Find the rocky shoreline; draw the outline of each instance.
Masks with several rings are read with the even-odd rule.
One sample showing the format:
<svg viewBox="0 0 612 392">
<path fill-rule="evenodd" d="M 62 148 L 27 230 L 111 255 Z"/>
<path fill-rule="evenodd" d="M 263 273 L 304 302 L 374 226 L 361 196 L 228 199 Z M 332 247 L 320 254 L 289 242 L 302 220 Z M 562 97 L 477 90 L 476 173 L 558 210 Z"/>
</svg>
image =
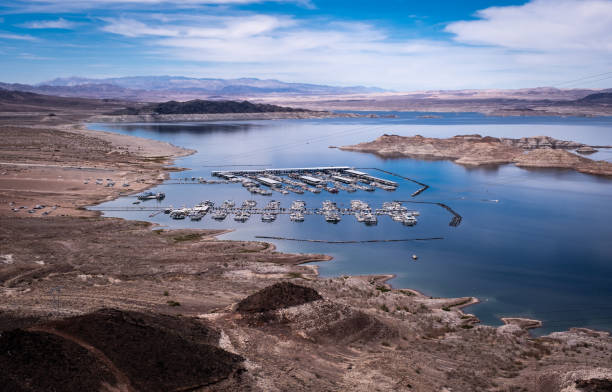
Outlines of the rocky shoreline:
<svg viewBox="0 0 612 392">
<path fill-rule="evenodd" d="M 330 258 L 323 255 L 277 253 L 272 245 L 262 242 L 218 240 L 219 230 L 167 230 L 141 222 L 95 216 L 81 207 L 117 196 L 117 190 L 94 186 L 90 191 L 81 181 L 65 181 L 84 170 L 108 170 L 113 176 L 123 172 L 143 178 L 142 187 L 153 186 L 175 157 L 190 151 L 152 141 L 77 128 L 50 129 L 43 126 L 35 129 L 0 127 L 3 138 L 2 160 L 15 162 L 14 150 L 25 166 L 5 165 L 6 177 L 16 176 L 9 185 L 1 182 L 0 240 L 3 244 L 0 266 L 0 362 L 6 371 L 0 373 L 1 385 L 18 388 L 32 379 L 28 390 L 47 390 L 69 385 L 74 390 L 234 390 L 270 391 L 375 390 L 465 391 L 482 390 L 558 390 L 584 384 L 612 385 L 612 340 L 608 333 L 577 329 L 534 339 L 526 330 L 535 326 L 532 320 L 511 319 L 504 327 L 481 325 L 476 317 L 460 309 L 478 301 L 474 298 L 433 298 L 413 290 L 395 289 L 386 283 L 390 276 L 346 276 L 329 279 L 318 277 L 316 267 L 303 263 Z M 57 211 L 45 216 L 11 211 L 9 202 L 16 199 L 24 203 L 61 203 Z M 25 144 L 38 148 L 15 150 L 15 146 Z M 38 180 L 44 180 L 36 192 L 31 189 Z"/>
<path fill-rule="evenodd" d="M 341 113 L 322 111 L 297 111 L 295 112 L 276 112 L 254 113 L 230 113 L 208 114 L 149 114 L 127 115 L 100 115 L 92 117 L 88 122 L 102 122 L 107 123 L 128 122 L 132 123 L 137 122 L 171 122 L 226 121 L 257 120 L 301 119 L 347 118 L 353 118 L 366 117 L 373 118 L 379 116 L 371 114 Z"/>
<path fill-rule="evenodd" d="M 484 137 L 480 135 L 459 135 L 444 139 L 423 137 L 419 135 L 413 136 L 402 136 L 385 134 L 373 141 L 350 146 L 338 147 L 343 150 L 371 153 L 388 158 L 405 158 L 451 160 L 458 164 L 466 166 L 497 165 L 513 163 L 520 167 L 539 168 L 556 168 L 569 169 L 588 174 L 607 176 L 612 176 L 612 163 L 604 161 L 595 161 L 568 151 L 582 149 L 590 152 L 589 146 L 577 142 L 560 140 L 546 136 L 526 137 L 518 139 L 506 138 Z M 610 146 L 597 146 L 607 148 Z"/>
</svg>

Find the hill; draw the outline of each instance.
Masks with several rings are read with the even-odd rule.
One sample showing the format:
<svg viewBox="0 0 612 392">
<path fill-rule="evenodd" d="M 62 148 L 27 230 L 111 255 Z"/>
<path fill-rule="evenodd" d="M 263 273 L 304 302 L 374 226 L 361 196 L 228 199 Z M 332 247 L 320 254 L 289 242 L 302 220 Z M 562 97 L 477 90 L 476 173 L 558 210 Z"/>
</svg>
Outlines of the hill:
<svg viewBox="0 0 612 392">
<path fill-rule="evenodd" d="M 29 92 L 8 90 L 0 88 L 0 112 L 55 112 L 64 110 L 75 111 L 88 111 L 92 114 L 119 108 L 125 107 L 125 102 L 114 100 L 105 99 L 103 100 L 97 99 L 70 97 L 62 97 Z"/>
<path fill-rule="evenodd" d="M 167 102 L 147 105 L 140 108 L 134 108 L 132 107 L 112 113 L 120 115 L 127 114 L 131 115 L 146 114 L 210 114 L 241 113 L 304 112 L 305 110 L 266 104 L 256 104 L 246 101 L 239 102 L 237 101 L 220 101 L 198 100 L 192 100 L 185 102 L 169 101 Z"/>
<path fill-rule="evenodd" d="M 576 101 L 577 102 L 583 103 L 600 104 L 612 104 L 612 92 L 603 92 L 599 93 L 591 94 L 583 98 Z"/>
</svg>

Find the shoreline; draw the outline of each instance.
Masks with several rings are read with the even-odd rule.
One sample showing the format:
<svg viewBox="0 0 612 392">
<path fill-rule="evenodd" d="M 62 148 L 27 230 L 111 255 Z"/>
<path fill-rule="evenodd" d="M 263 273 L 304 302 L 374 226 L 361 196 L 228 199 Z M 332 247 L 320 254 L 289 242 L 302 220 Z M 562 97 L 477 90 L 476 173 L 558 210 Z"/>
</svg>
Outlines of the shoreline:
<svg viewBox="0 0 612 392">
<path fill-rule="evenodd" d="M 188 149 L 152 139 L 129 135 L 124 135 L 112 132 L 95 130 L 88 128 L 88 123 L 62 125 L 59 128 L 68 132 L 94 137 L 126 147 L 129 152 L 143 154 L 147 157 L 159 158 L 161 153 L 165 163 L 156 169 L 164 174 L 164 180 L 157 177 L 156 181 L 143 184 L 137 189 L 121 194 L 101 196 L 95 201 L 76 208 L 79 212 L 83 208 L 97 205 L 124 196 L 138 193 L 162 184 L 168 177 L 170 171 L 176 171 L 191 170 L 187 168 L 180 168 L 172 167 L 176 159 L 194 154 L 196 150 Z M 311 257 L 301 261 L 297 265 L 305 265 L 311 263 L 325 262 L 333 260 L 333 256 L 327 255 L 318 255 L 294 253 L 287 253 L 290 255 Z M 387 285 L 394 291 L 409 291 L 425 299 L 432 297 L 415 289 L 395 287 L 387 281 L 394 279 L 396 275 L 386 275 L 385 279 L 380 282 Z M 477 297 L 461 297 L 470 298 L 469 302 L 450 307 L 460 310 L 481 302 Z M 234 240 L 225 240 L 218 238 L 236 229 L 231 230 L 215 234 L 206 238 L 214 238 L 220 241 L 241 242 Z M 272 243 L 255 239 L 251 241 L 267 244 L 269 251 L 274 252 L 277 246 Z M 197 231 L 201 230 L 206 231 L 215 229 L 169 229 L 159 228 L 166 231 L 179 231 L 192 230 Z M 105 218 L 99 211 L 86 210 L 90 215 Z M 374 275 L 356 275 L 353 277 L 370 278 L 377 278 L 382 275 L 372 274 Z M 320 277 L 317 266 L 312 264 L 315 275 L 320 279 L 326 279 Z M 147 221 L 143 221 L 151 225 L 150 231 L 157 230 L 155 224 Z M 443 300 L 451 300 L 454 298 L 437 298 Z M 80 216 L 80 212 L 73 215 Z M 143 147 L 139 150 L 138 146 Z M 503 322 L 502 318 L 498 319 Z"/>
<path fill-rule="evenodd" d="M 328 255 L 278 253 L 276 244 L 257 241 L 220 240 L 229 229 L 168 229 L 151 222 L 81 214 L 82 203 L 69 209 L 71 216 L 45 216 L 0 211 L 0 240 L 6 245 L 0 255 L 0 332 L 15 330 L 35 334 L 39 325 L 82 325 L 79 320 L 91 320 L 100 334 L 95 333 L 92 346 L 104 352 L 106 335 L 116 327 L 103 316 L 114 313 L 120 319 L 164 320 L 164 331 L 189 337 L 204 327 L 215 331 L 210 344 L 242 357 L 240 381 L 254 390 L 339 390 L 371 391 L 375 385 L 378 390 L 512 390 L 538 379 L 558 381 L 578 370 L 612 369 L 608 358 L 600 356 L 612 348 L 610 334 L 577 328 L 534 338 L 525 327 L 532 325 L 515 317 L 512 325 L 492 326 L 461 310 L 478 302 L 475 297 L 433 298 L 413 289 L 397 289 L 389 282 L 395 275 L 320 277 L 318 261 L 332 258 Z M 144 140 L 133 139 L 135 151 L 121 155 L 95 137 L 99 131 L 85 130 L 85 135 L 71 134 L 79 143 L 72 146 L 76 157 L 99 163 L 107 170 L 114 164 L 122 170 L 141 170 L 140 176 L 153 180 L 142 187 L 160 184 L 158 173 L 179 169 L 167 166 L 174 157 L 165 156 L 164 162 L 135 155 Z M 240 304 L 260 297 L 262 305 L 280 303 L 282 307 L 261 313 L 245 313 L 238 310 Z M 105 187 L 94 186 L 80 199 L 101 201 L 119 196 Z M 59 178 L 49 183 L 70 190 L 72 185 Z M 94 147 L 79 155 L 80 141 Z M 231 379 L 226 390 L 242 390 Z M 55 132 L 60 150 L 65 135 Z M 166 340 L 153 339 L 149 343 L 155 346 Z M 74 163 L 71 154 L 63 164 Z M 19 156 L 28 157 L 29 151 L 22 151 Z M 129 349 L 119 346 L 121 355 Z M 171 346 L 168 355 L 177 355 Z M 591 373 L 581 379 L 594 379 Z M 304 294 L 315 296 L 304 301 Z M 176 378 L 176 372 L 167 375 Z"/>
<path fill-rule="evenodd" d="M 343 113 L 328 111 L 305 111 L 303 112 L 273 112 L 251 113 L 229 113 L 207 114 L 151 114 L 129 115 L 100 115 L 94 116 L 87 120 L 88 123 L 145 123 L 168 122 L 198 122 L 262 120 L 301 119 L 351 118 L 376 118 L 380 116 L 372 114 Z"/>
<path fill-rule="evenodd" d="M 395 287 L 389 281 L 397 277 L 397 274 L 371 274 L 369 275 L 345 275 L 347 276 L 360 279 L 373 279 L 378 282 L 387 286 L 393 291 L 408 291 L 424 299 L 432 299 L 434 298 L 418 290 L 406 287 L 405 288 Z M 511 323 L 530 326 L 524 329 L 536 329 L 542 327 L 542 322 L 539 320 L 532 320 L 519 317 L 498 317 L 503 326 Z M 333 260 L 333 256 L 322 254 L 300 262 L 298 265 L 305 265 L 312 268 L 316 279 L 326 279 L 319 276 L 318 265 L 310 264 L 331 261 Z M 449 307 L 455 309 L 465 316 L 463 309 L 481 303 L 481 299 L 471 296 L 469 297 L 459 297 L 459 299 L 470 298 L 467 302 L 463 301 L 457 305 L 452 305 Z M 131 138 L 135 141 L 142 140 L 151 140 L 157 142 L 156 140 L 144 138 L 136 136 L 116 134 L 111 132 L 94 130 L 87 127 L 87 123 L 81 123 L 81 131 L 105 134 L 109 136 L 113 136 L 117 135 Z M 173 148 L 185 150 L 185 154 L 173 156 L 171 160 L 191 155 L 197 153 L 197 150 L 187 149 L 164 142 L 158 142 L 170 145 Z M 222 241 L 228 241 L 233 242 L 237 240 L 226 240 L 218 238 L 237 229 L 227 229 L 227 231 L 213 235 L 207 238 L 213 238 Z M 256 239 L 251 241 L 263 243 L 268 245 L 268 251 L 272 252 L 276 251 L 277 246 L 273 243 Z M 138 193 L 159 185 L 163 183 L 157 184 L 152 184 L 146 188 L 133 193 Z M 204 230 L 214 230 L 212 229 L 168 229 L 169 231 L 176 230 L 191 230 L 195 231 Z M 312 254 L 296 253 L 286 253 L 293 255 L 309 256 Z M 435 299 L 447 301 L 455 298 L 440 297 Z M 533 327 L 533 323 L 521 322 L 525 320 L 540 323 Z M 186 171 L 191 170 L 190 168 L 180 168 L 180 171 Z M 96 205 L 109 200 L 105 200 L 92 205 Z M 503 320 L 514 320 L 514 322 L 507 322 Z M 145 221 L 151 225 L 155 224 Z M 446 158 L 436 158 L 442 160 Z M 96 211 L 100 215 L 102 212 Z M 155 230 L 152 225 L 151 230 Z"/>
<path fill-rule="evenodd" d="M 408 291 L 418 296 L 426 299 L 431 297 L 422 292 L 415 289 L 394 287 L 389 281 L 395 278 L 396 274 L 385 274 L 381 275 L 375 274 L 369 275 L 347 275 L 347 276 L 364 279 L 373 279 L 382 284 L 388 285 L 391 290 L 400 291 Z M 106 131 L 93 130 L 87 127 L 87 122 L 80 125 L 79 131 L 92 134 L 104 134 L 108 136 L 125 136 L 135 141 L 144 140 L 155 140 L 135 136 L 116 134 Z M 333 256 L 324 254 L 320 255 L 312 255 L 312 258 L 302 261 L 297 265 L 306 265 L 312 263 L 328 262 L 333 260 Z M 185 150 L 183 154 L 173 156 L 171 159 L 172 163 L 176 159 L 197 153 L 197 150 L 187 149 L 164 142 L 158 142 L 169 145 L 176 149 Z M 451 306 L 459 311 L 469 306 L 476 305 L 481 302 L 477 297 L 469 297 L 471 301 L 459 305 Z M 234 240 L 225 240 L 218 238 L 236 230 L 234 229 L 227 229 L 227 231 L 210 236 L 209 238 L 214 238 L 221 241 L 236 241 Z M 277 247 L 274 243 L 256 240 L 254 241 L 263 243 L 267 245 L 270 252 L 276 251 Z M 317 265 L 312 265 L 316 279 L 322 279 L 319 274 Z M 161 184 L 151 184 L 149 186 L 133 193 L 138 193 Z M 190 168 L 181 168 L 180 172 L 191 170 Z M 98 205 L 108 200 L 104 200 L 96 203 L 90 206 Z M 295 255 L 311 256 L 311 254 L 300 253 Z M 95 211 L 100 217 L 104 218 L 99 211 Z M 450 300 L 454 298 L 437 298 L 444 300 Z M 184 229 L 169 229 L 169 231 L 176 230 L 186 230 Z M 197 231 L 202 229 L 187 229 Z M 155 230 L 153 225 L 150 230 Z M 145 221 L 151 225 L 155 224 Z M 204 230 L 212 230 L 210 229 L 203 229 Z"/>
</svg>

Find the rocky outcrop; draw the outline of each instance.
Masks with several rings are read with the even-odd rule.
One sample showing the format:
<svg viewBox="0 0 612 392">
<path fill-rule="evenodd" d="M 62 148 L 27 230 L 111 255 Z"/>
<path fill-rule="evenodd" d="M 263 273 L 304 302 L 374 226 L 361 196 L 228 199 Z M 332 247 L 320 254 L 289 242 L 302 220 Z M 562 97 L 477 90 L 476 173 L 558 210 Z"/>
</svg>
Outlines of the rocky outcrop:
<svg viewBox="0 0 612 392">
<path fill-rule="evenodd" d="M 253 294 L 239 302 L 237 306 L 237 311 L 245 313 L 254 313 L 270 311 L 304 304 L 322 299 L 318 292 L 311 288 L 298 285 L 288 282 L 281 282 L 265 288 Z"/>
<path fill-rule="evenodd" d="M 9 390 L 29 391 L 110 390 L 112 385 L 117 390 L 140 391 L 168 391 L 191 390 L 223 384 L 228 386 L 228 390 L 241 390 L 236 384 L 243 369 L 244 358 L 218 347 L 219 333 L 200 320 L 157 314 L 105 309 L 99 311 L 33 326 L 24 331 L 19 329 L 0 334 L 0 364 L 3 370 L 0 374 L 0 385 L 8 386 Z"/>
<path fill-rule="evenodd" d="M 604 161 L 595 161 L 564 150 L 543 150 L 537 149 L 520 156 L 515 159 L 515 164 L 520 167 L 543 168 L 557 168 L 572 169 L 583 173 L 601 175 L 612 176 L 612 163 Z"/>
<path fill-rule="evenodd" d="M 586 146 L 581 143 L 556 139 L 548 136 L 537 136 L 535 137 L 524 137 L 519 139 L 505 138 L 499 138 L 500 142 L 504 144 L 528 150 L 539 149 L 574 149 Z"/>
<path fill-rule="evenodd" d="M 569 151 L 573 149 L 581 149 L 581 151 L 590 151 L 590 147 L 578 142 L 561 140 L 546 136 L 526 137 L 520 139 L 487 137 L 476 134 L 466 135 L 458 135 L 447 139 L 429 138 L 418 135 L 409 137 L 385 134 L 371 142 L 361 143 L 356 145 L 340 147 L 341 150 L 368 152 L 387 158 L 402 157 L 424 159 L 448 159 L 465 166 L 494 165 L 513 163 L 521 167 L 559 168 L 572 169 L 584 173 L 600 175 L 612 175 L 612 163 L 604 161 L 594 161 L 580 156 Z"/>
<path fill-rule="evenodd" d="M 576 149 L 576 152 L 582 154 L 591 154 L 596 152 L 599 151 L 590 146 L 583 146 Z"/>
<path fill-rule="evenodd" d="M 462 135 L 446 139 L 427 138 L 419 135 L 408 137 L 385 134 L 372 142 L 349 146 L 340 147 L 339 149 L 374 153 L 384 157 L 408 157 L 424 159 L 451 159 L 460 164 L 469 165 L 500 164 L 512 162 L 515 156 L 522 151 L 516 147 L 501 143 L 498 138 L 484 137 L 477 135 Z"/>
</svg>

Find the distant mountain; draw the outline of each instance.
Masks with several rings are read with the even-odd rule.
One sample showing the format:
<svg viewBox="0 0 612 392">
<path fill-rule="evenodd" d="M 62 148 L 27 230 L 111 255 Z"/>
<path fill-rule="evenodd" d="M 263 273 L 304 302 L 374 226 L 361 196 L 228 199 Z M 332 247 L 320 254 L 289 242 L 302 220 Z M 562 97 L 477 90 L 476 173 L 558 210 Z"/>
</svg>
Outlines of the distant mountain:
<svg viewBox="0 0 612 392">
<path fill-rule="evenodd" d="M 223 79 L 205 78 L 193 78 L 177 76 L 138 76 L 136 77 L 128 77 L 97 79 L 75 77 L 54 79 L 40 84 L 39 86 L 72 87 L 103 84 L 116 86 L 134 90 L 188 92 L 192 93 L 234 95 L 239 94 L 269 94 L 273 93 L 294 94 L 345 94 L 381 92 L 386 91 L 380 88 L 359 86 L 344 87 L 299 83 L 289 83 L 271 79 L 264 80 L 255 78 Z"/>
<path fill-rule="evenodd" d="M 603 92 L 599 93 L 591 94 L 576 101 L 577 102 L 581 103 L 598 104 L 612 104 L 612 92 Z"/>
<path fill-rule="evenodd" d="M 7 90 L 26 92 L 65 97 L 93 98 L 94 99 L 115 99 L 138 100 L 144 91 L 133 90 L 110 84 L 84 84 L 76 86 L 63 86 L 41 85 L 36 86 L 24 84 L 14 84 L 0 83 L 0 88 Z"/>
<path fill-rule="evenodd" d="M 74 113 L 79 111 L 88 113 L 88 115 L 116 110 L 127 107 L 125 102 L 107 99 L 96 99 L 72 97 L 61 97 L 49 95 L 45 95 L 29 92 L 3 89 L 0 85 L 0 112 L 53 112 L 57 113 L 68 112 Z"/>
<path fill-rule="evenodd" d="M 192 100 L 185 102 L 170 101 L 162 103 L 152 104 L 137 108 L 130 107 L 113 113 L 121 115 L 124 114 L 134 115 L 141 114 L 203 114 L 236 113 L 253 113 L 286 112 L 302 112 L 307 110 L 266 104 L 256 104 L 246 101 L 239 102 L 237 101 L 218 101 Z"/>
</svg>

